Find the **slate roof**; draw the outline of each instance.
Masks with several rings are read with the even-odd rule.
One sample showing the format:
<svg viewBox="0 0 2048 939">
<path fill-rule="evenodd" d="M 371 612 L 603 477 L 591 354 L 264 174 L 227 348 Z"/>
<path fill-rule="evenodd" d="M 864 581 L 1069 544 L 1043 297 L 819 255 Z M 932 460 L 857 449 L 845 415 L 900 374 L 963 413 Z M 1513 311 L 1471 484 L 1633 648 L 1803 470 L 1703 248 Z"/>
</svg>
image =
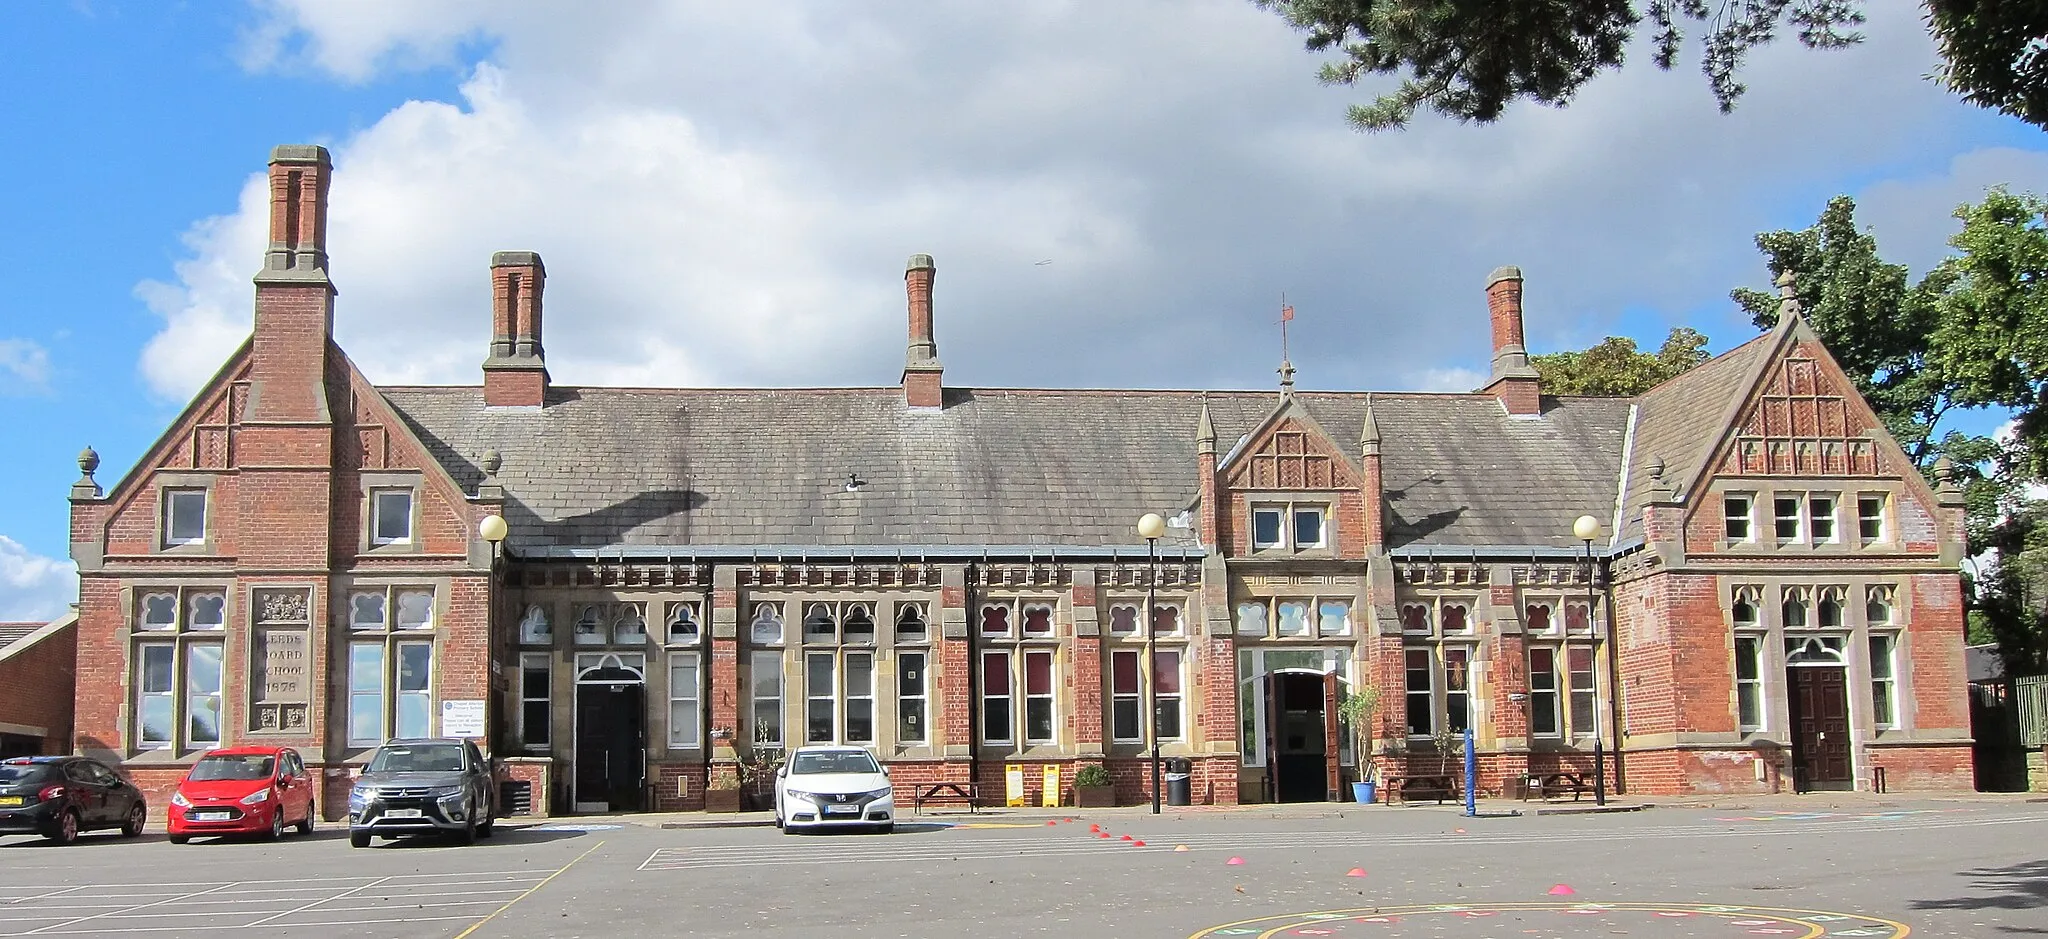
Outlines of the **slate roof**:
<svg viewBox="0 0 2048 939">
<path fill-rule="evenodd" d="M 1638 408 L 1627 483 L 1625 516 L 1618 540 L 1642 537 L 1642 510 L 1649 500 L 1652 481 L 1650 467 L 1656 457 L 1664 460 L 1663 480 L 1668 487 L 1681 488 L 1699 471 L 1726 429 L 1722 423 L 1737 397 L 1745 395 L 1761 361 L 1775 346 L 1782 331 L 1772 330 L 1656 386 L 1637 399 Z"/>
<path fill-rule="evenodd" d="M 485 409 L 478 387 L 395 387 L 379 389 L 467 492 L 481 484 L 480 454 L 497 449 L 514 549 L 620 547 L 729 549 L 756 546 L 1141 547 L 1134 521 L 1148 510 L 1172 515 L 1195 504 L 1198 492 L 1195 429 L 1203 402 L 1210 406 L 1221 458 L 1279 406 L 1276 391 L 1247 392 L 949 389 L 942 412 L 911 412 L 893 387 L 820 389 L 642 389 L 555 387 L 546 410 Z M 1370 399 L 1380 428 L 1392 547 L 1571 546 L 1570 521 L 1580 514 L 1611 515 L 1629 406 L 1627 399 L 1550 398 L 1542 420 L 1512 419 L 1490 395 L 1375 394 Z M 1355 460 L 1366 406 L 1365 393 L 1302 392 L 1296 398 Z M 1190 531 L 1170 528 L 1166 546 L 1194 547 Z M 849 473 L 863 481 L 859 491 L 846 490 Z"/>
<path fill-rule="evenodd" d="M 43 627 L 47 623 L 35 622 L 0 622 L 0 648 L 3 648 Z"/>
</svg>

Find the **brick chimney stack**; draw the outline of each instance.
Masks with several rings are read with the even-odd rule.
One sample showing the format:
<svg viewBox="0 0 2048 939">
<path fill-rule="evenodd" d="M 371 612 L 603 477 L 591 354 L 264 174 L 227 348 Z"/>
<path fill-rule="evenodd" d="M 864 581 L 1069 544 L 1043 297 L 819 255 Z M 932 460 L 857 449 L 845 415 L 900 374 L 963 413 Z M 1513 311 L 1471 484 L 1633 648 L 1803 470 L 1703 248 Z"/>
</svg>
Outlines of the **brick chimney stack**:
<svg viewBox="0 0 2048 939">
<path fill-rule="evenodd" d="M 484 399 L 487 407 L 544 407 L 550 379 L 544 360 L 542 337 L 542 318 L 545 269 L 539 254 L 527 251 L 500 251 L 491 258 L 493 336 L 489 356 L 484 364 Z"/>
<path fill-rule="evenodd" d="M 332 168 L 328 151 L 315 145 L 285 145 L 274 148 L 269 160 L 270 208 L 270 240 L 262 269 L 255 275 L 256 293 L 254 320 L 251 416 L 257 420 L 311 422 L 328 421 L 324 379 L 326 350 L 331 336 L 334 289 L 328 277 L 326 243 L 327 199 Z"/>
<path fill-rule="evenodd" d="M 1492 331 L 1493 351 L 1491 381 L 1480 393 L 1496 395 L 1509 414 L 1533 416 L 1540 414 L 1540 385 L 1537 371 L 1531 364 L 1525 348 L 1522 301 L 1523 295 L 1523 278 L 1517 266 L 1502 266 L 1488 277 L 1487 292 Z"/>
<path fill-rule="evenodd" d="M 936 267 L 931 255 L 917 254 L 910 257 L 904 275 L 908 305 L 909 329 L 906 359 L 902 380 L 906 404 L 911 408 L 943 408 L 942 366 L 938 358 L 933 334 L 932 289 Z"/>
</svg>

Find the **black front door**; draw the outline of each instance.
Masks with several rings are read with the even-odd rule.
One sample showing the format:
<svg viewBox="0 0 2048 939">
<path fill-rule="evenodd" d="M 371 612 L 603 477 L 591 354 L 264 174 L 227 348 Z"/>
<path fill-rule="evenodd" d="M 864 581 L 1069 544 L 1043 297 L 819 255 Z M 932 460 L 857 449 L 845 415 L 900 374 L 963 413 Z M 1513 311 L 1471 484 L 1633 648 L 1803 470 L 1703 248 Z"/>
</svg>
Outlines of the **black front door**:
<svg viewBox="0 0 2048 939">
<path fill-rule="evenodd" d="M 1278 802 L 1305 802 L 1326 801 L 1330 796 L 1328 748 L 1330 714 L 1326 716 L 1326 688 L 1324 675 L 1281 673 L 1273 677 L 1273 690 L 1277 692 L 1276 720 L 1272 728 L 1274 758 L 1278 776 L 1275 786 Z"/>
<path fill-rule="evenodd" d="M 1854 788 L 1850 755 L 1845 671 L 1842 667 L 1796 666 L 1788 668 L 1795 784 L 1802 790 L 1844 790 Z"/>
<path fill-rule="evenodd" d="M 608 811 L 638 811 L 641 807 L 644 772 L 644 687 L 639 683 L 578 684 L 575 801 L 579 804 L 605 803 Z"/>
</svg>

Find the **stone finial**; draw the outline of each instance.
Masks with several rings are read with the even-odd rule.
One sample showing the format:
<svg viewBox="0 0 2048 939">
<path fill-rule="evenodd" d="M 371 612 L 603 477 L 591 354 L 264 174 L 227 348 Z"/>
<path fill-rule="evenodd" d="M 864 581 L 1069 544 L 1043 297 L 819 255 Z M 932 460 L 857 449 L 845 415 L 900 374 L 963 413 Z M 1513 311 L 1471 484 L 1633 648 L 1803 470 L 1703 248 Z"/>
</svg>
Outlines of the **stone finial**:
<svg viewBox="0 0 2048 939">
<path fill-rule="evenodd" d="M 1366 405 L 1361 432 L 1360 442 L 1363 455 L 1378 455 L 1381 442 L 1381 434 L 1372 405 L 1370 394 L 1366 400 Z"/>
<path fill-rule="evenodd" d="M 1277 371 L 1281 378 L 1280 384 L 1283 395 L 1289 395 L 1293 392 L 1295 370 L 1290 361 L 1283 359 L 1283 363 Z"/>
<path fill-rule="evenodd" d="M 96 451 L 89 445 L 80 452 L 76 461 L 82 472 L 84 480 L 88 481 L 92 480 L 95 473 L 100 464 L 100 458 Z"/>
<path fill-rule="evenodd" d="M 1942 455 L 1934 463 L 1931 470 L 1933 478 L 1937 485 L 1937 489 L 1943 491 L 1952 491 L 1957 488 L 1955 469 L 1953 463 L 1947 455 Z"/>
<path fill-rule="evenodd" d="M 99 498 L 103 493 L 93 476 L 100 463 L 100 457 L 92 447 L 88 446 L 78 454 L 77 463 L 83 475 L 71 486 L 71 497 L 75 500 L 89 500 Z"/>
<path fill-rule="evenodd" d="M 1796 294 L 1797 275 L 1789 269 L 1779 275 L 1775 282 L 1779 289 L 1780 298 L 1779 315 L 1781 319 L 1799 316 L 1803 311 Z"/>
<path fill-rule="evenodd" d="M 1215 453 L 1216 435 L 1206 397 L 1202 403 L 1198 420 L 1197 435 L 1198 453 Z"/>
<path fill-rule="evenodd" d="M 480 457 L 480 467 L 487 478 L 495 477 L 502 465 L 502 455 L 496 448 L 484 450 Z"/>
</svg>

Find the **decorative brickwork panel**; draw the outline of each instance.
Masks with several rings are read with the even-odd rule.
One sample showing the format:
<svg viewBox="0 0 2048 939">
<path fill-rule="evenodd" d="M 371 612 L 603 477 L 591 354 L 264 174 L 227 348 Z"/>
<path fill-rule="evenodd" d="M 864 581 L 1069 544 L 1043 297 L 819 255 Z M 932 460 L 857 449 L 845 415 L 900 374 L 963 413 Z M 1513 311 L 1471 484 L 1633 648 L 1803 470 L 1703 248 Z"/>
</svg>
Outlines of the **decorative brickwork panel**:
<svg viewBox="0 0 2048 939">
<path fill-rule="evenodd" d="M 1227 482 L 1233 489 L 1293 489 L 1322 490 L 1356 488 L 1360 482 L 1337 446 L 1308 422 L 1290 416 L 1282 420 L 1262 439 L 1255 441 L 1233 465 Z"/>
<path fill-rule="evenodd" d="M 1767 372 L 1750 411 L 1738 423 L 1738 433 L 1717 464 L 1721 473 L 1732 475 L 1837 476 L 1873 476 L 1895 472 L 1873 445 L 1872 437 L 1884 431 L 1859 415 L 1850 398 L 1856 392 L 1812 355 L 1815 350 L 1796 349 Z"/>
</svg>

